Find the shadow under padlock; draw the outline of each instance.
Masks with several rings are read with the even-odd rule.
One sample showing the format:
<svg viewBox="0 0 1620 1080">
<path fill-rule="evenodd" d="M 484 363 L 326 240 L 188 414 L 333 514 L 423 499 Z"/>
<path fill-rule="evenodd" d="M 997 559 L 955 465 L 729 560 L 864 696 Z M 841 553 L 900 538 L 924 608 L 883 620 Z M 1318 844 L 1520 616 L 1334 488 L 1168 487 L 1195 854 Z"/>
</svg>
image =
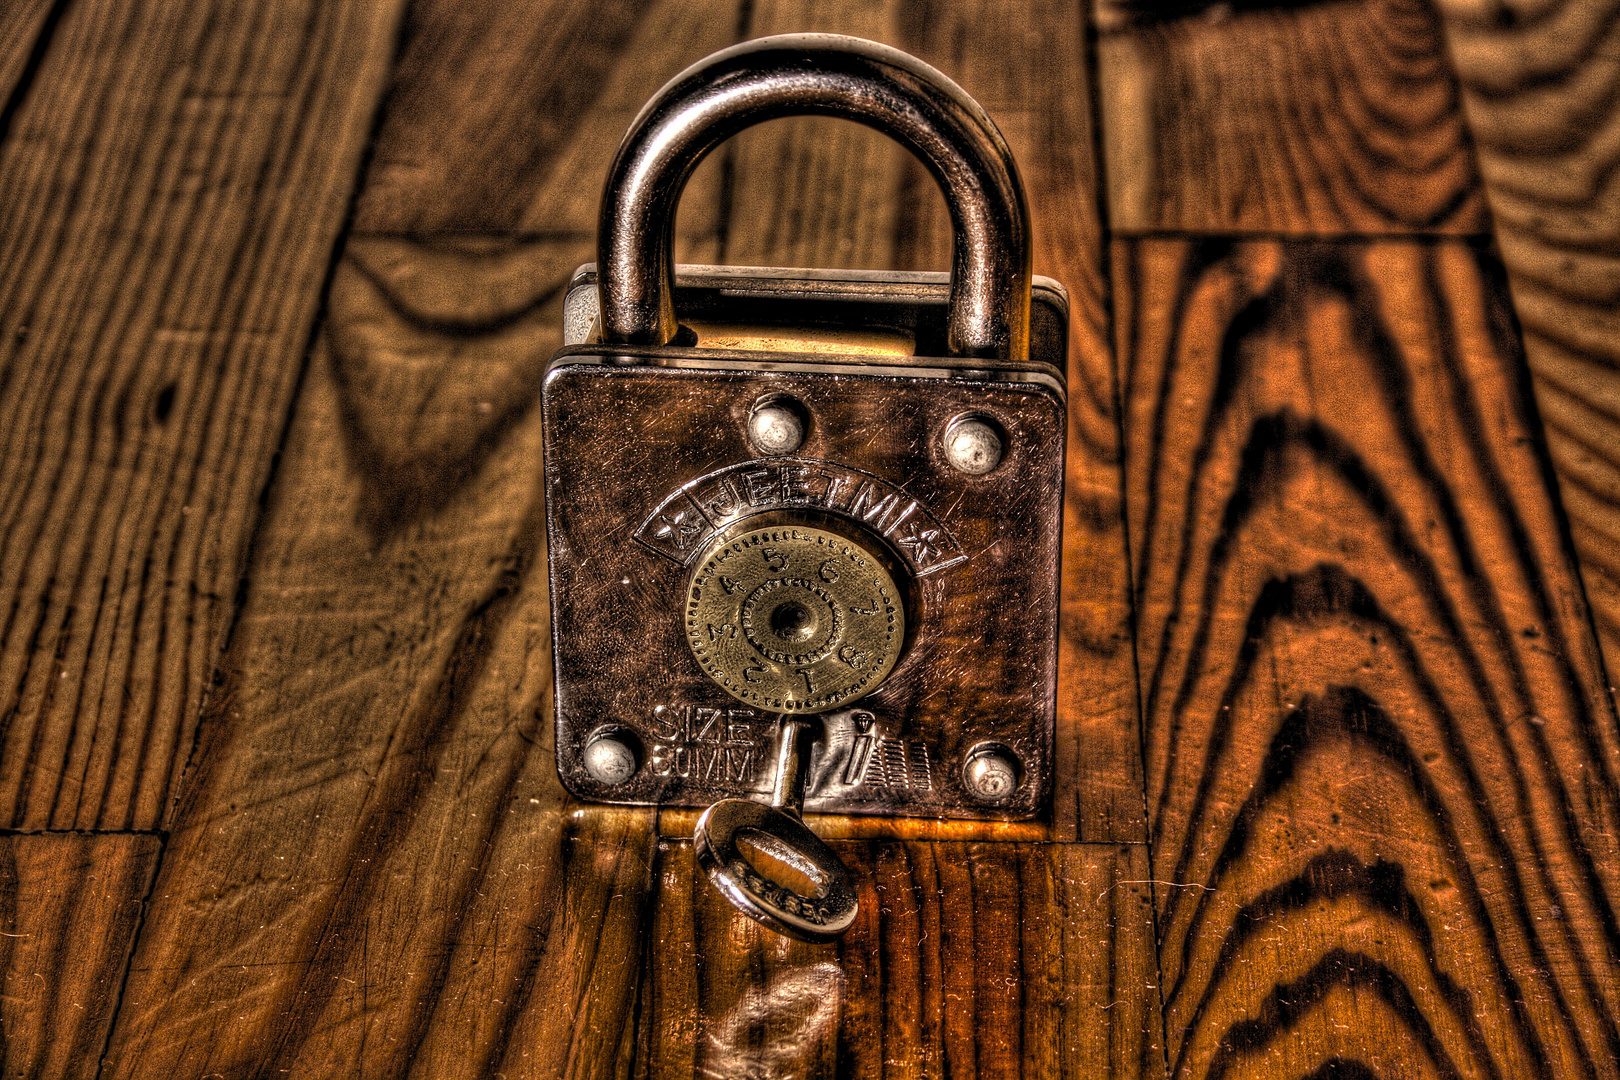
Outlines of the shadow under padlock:
<svg viewBox="0 0 1620 1080">
<path fill-rule="evenodd" d="M 577 274 L 565 308 L 565 347 L 552 359 L 543 397 L 559 773 L 570 791 L 593 801 L 710 808 L 698 819 L 693 847 L 710 878 L 739 909 L 772 928 L 813 941 L 834 938 L 856 917 L 855 890 L 838 858 L 800 819 L 801 811 L 991 819 L 1039 817 L 1051 801 L 1066 391 L 1067 296 L 1055 281 L 1031 278 L 1027 203 L 1007 145 L 984 111 L 939 72 L 894 49 L 847 37 L 797 35 L 761 39 L 718 53 L 676 77 L 642 111 L 618 151 L 603 195 L 598 262 Z M 865 122 L 910 147 L 942 185 L 955 232 L 951 275 L 672 266 L 671 229 L 680 190 L 702 157 L 729 136 L 766 118 L 823 114 Z"/>
</svg>

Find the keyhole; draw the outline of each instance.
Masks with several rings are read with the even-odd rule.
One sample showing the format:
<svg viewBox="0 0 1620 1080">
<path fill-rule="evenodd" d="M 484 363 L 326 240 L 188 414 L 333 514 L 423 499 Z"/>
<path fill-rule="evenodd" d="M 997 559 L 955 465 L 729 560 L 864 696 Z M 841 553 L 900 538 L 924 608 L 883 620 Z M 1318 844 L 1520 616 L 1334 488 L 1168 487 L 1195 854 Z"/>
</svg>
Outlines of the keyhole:
<svg viewBox="0 0 1620 1080">
<path fill-rule="evenodd" d="M 770 619 L 770 627 L 779 638 L 787 642 L 802 642 L 807 640 L 814 634 L 813 614 L 806 606 L 796 601 L 787 601 L 776 608 L 772 613 Z"/>
</svg>

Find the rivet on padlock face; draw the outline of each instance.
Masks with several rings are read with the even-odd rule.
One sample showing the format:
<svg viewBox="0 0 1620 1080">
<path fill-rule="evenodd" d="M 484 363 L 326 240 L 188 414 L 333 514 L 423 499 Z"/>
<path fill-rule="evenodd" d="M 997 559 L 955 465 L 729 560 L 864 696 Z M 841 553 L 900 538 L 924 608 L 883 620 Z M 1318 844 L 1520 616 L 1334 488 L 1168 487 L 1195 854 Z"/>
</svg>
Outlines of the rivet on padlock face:
<svg viewBox="0 0 1620 1080">
<path fill-rule="evenodd" d="M 1005 436 L 992 418 L 971 414 L 954 419 L 946 428 L 942 441 L 946 459 L 957 471 L 974 476 L 984 475 L 1000 465 L 1005 449 Z"/>
<path fill-rule="evenodd" d="M 748 438 L 753 447 L 762 454 L 786 454 L 797 450 L 804 442 L 808 425 L 804 407 L 792 398 L 774 394 L 756 403 L 750 411 L 748 419 Z"/>
<path fill-rule="evenodd" d="M 963 773 L 969 790 L 981 802 L 992 805 L 1003 803 L 1012 797 L 1021 781 L 1021 772 L 1015 757 L 1007 748 L 993 744 L 982 744 L 969 751 Z"/>
<path fill-rule="evenodd" d="M 756 40 L 712 56 L 674 78 L 641 113 L 619 149 L 603 195 L 598 263 L 578 271 L 565 299 L 565 348 L 551 360 L 543 395 L 558 771 L 571 792 L 596 801 L 706 807 L 694 839 L 698 861 L 730 902 L 767 926 L 815 941 L 833 937 L 855 917 L 857 882 L 801 819 L 801 811 L 998 819 L 1038 817 L 1051 799 L 1068 305 L 1061 285 L 1030 276 L 1028 212 L 1015 164 L 994 123 L 956 84 L 910 56 L 859 39 L 801 35 Z M 673 266 L 669 229 L 684 180 L 704 155 L 734 133 L 768 118 L 808 113 L 857 119 L 909 147 L 941 182 L 955 231 L 952 274 Z M 777 881 L 766 861 L 799 870 L 800 885 Z"/>
<path fill-rule="evenodd" d="M 637 746 L 639 740 L 623 729 L 611 726 L 602 726 L 588 737 L 583 756 L 583 764 L 586 771 L 597 782 L 610 787 L 625 783 L 633 777 L 640 767 L 640 756 Z"/>
</svg>

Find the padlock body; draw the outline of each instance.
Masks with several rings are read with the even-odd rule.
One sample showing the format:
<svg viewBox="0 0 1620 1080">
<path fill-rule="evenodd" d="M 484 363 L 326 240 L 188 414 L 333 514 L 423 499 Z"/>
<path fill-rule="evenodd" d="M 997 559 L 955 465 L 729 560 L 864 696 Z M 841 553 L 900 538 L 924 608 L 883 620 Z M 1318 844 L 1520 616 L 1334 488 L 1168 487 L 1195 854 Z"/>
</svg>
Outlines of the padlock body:
<svg viewBox="0 0 1620 1080">
<path fill-rule="evenodd" d="M 835 339 L 814 353 L 573 345 L 554 357 L 543 390 L 558 771 L 569 790 L 591 800 L 698 807 L 726 797 L 764 794 L 770 782 L 769 748 L 781 703 L 729 694 L 701 665 L 690 638 L 738 631 L 692 622 L 694 580 L 715 586 L 699 565 L 731 536 L 782 536 L 772 558 L 805 551 L 806 537 L 836 536 L 885 565 L 904 606 L 904 638 L 892 671 L 869 693 L 820 715 L 825 731 L 810 762 L 805 808 L 812 811 L 996 818 L 1036 816 L 1049 802 L 1057 652 L 1058 587 L 1066 410 L 1062 366 L 1066 319 L 1061 289 L 1037 289 L 1037 358 L 1011 365 L 870 352 L 841 352 Z M 715 324 L 774 328 L 758 338 L 793 334 L 783 318 L 880 342 L 907 335 L 926 347 L 937 330 L 949 286 L 942 275 L 837 275 L 706 270 L 682 275 L 677 299 Z M 761 454 L 747 435 L 749 415 L 760 401 L 793 400 L 808 419 L 802 446 L 785 454 Z M 980 476 L 953 466 L 943 436 L 962 417 L 986 417 L 1004 436 L 1000 463 Z M 994 746 L 1020 766 L 1016 790 L 991 805 L 963 779 L 969 755 Z M 638 768 L 627 780 L 604 784 L 584 766 L 587 743 L 607 730 L 635 749 Z M 570 337 L 589 336 L 575 310 Z M 813 561 L 801 570 L 813 586 L 820 564 Z"/>
</svg>

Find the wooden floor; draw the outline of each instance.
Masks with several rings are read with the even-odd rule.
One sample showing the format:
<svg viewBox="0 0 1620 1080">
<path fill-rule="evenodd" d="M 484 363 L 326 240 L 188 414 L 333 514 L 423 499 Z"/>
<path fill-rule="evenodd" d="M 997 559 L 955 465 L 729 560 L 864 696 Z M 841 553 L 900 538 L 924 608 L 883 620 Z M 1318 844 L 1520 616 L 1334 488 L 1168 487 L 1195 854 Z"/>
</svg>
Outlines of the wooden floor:
<svg viewBox="0 0 1620 1080">
<path fill-rule="evenodd" d="M 0 1075 L 95 1077 L 611 1077 L 1620 1078 L 1620 728 L 1609 678 L 1620 657 L 1620 0 L 1348 0 L 1270 5 L 1189 0 L 712 0 L 12 0 L 0 21 Z M 1036 221 L 1036 271 L 1060 278 L 1073 297 L 1057 798 L 1049 818 L 1018 830 L 859 818 L 819 821 L 860 882 L 861 919 L 836 945 L 789 944 L 731 911 L 694 868 L 690 813 L 583 806 L 561 791 L 553 765 L 538 395 L 569 273 L 592 256 L 600 176 L 634 112 L 674 71 L 737 40 L 794 29 L 856 33 L 910 50 L 957 79 L 990 110 L 1018 154 Z M 920 166 L 864 128 L 807 119 L 747 131 L 704 164 L 688 188 L 676 234 L 685 262 L 945 269 L 945 207 Z"/>
</svg>

